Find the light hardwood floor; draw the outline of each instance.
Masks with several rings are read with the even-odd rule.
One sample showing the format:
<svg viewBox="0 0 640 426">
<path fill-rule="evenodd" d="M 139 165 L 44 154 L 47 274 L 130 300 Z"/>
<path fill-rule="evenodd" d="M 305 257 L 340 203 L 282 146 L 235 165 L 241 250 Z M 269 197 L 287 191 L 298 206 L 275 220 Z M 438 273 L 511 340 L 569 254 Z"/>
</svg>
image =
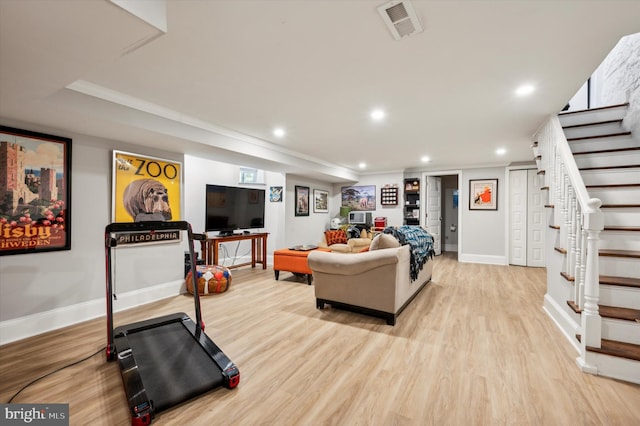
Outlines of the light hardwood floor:
<svg viewBox="0 0 640 426">
<path fill-rule="evenodd" d="M 312 287 L 284 272 L 276 282 L 272 270 L 235 269 L 229 292 L 203 298 L 203 316 L 207 326 L 206 332 L 240 368 L 241 382 L 236 390 L 218 389 L 155 416 L 154 425 L 320 425 L 640 425 L 640 386 L 582 373 L 575 364 L 576 353 L 541 309 L 545 287 L 545 269 L 457 263 L 453 257 L 446 255 L 435 259 L 433 280 L 401 314 L 395 327 L 387 326 L 383 320 L 329 308 L 322 311 L 316 309 Z M 47 377 L 23 391 L 13 402 L 44 403 L 70 403 L 71 425 L 125 425 L 131 423 L 117 363 L 106 362 L 103 352 L 91 359 Z M 105 345 L 106 326 L 103 318 L 0 347 L 0 399 L 5 402 L 28 381 L 99 350 Z M 116 326 L 173 312 L 186 312 L 193 317 L 192 298 L 182 295 L 117 314 Z"/>
</svg>

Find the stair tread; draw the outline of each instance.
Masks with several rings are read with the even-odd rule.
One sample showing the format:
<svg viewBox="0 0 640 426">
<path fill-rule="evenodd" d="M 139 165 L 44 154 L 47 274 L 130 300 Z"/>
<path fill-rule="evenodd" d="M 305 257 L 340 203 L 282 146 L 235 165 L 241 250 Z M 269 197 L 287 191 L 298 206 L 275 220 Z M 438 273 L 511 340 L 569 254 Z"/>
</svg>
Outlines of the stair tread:
<svg viewBox="0 0 640 426">
<path fill-rule="evenodd" d="M 640 204 L 605 204 L 601 205 L 601 208 L 636 208 L 640 207 Z"/>
<path fill-rule="evenodd" d="M 612 153 L 620 152 L 635 151 L 639 151 L 640 147 L 628 147 L 624 148 L 607 149 L 601 150 L 585 151 L 577 152 L 573 152 L 573 156 L 578 155 L 599 154 Z"/>
<path fill-rule="evenodd" d="M 630 136 L 632 132 L 619 132 L 617 133 L 605 134 L 601 135 L 587 136 L 571 138 L 567 138 L 567 142 L 572 142 L 604 138 L 610 138 L 624 136 Z"/>
<path fill-rule="evenodd" d="M 600 275 L 599 280 L 600 284 L 615 285 L 640 288 L 640 278 L 621 277 L 615 276 L 604 275 Z"/>
<path fill-rule="evenodd" d="M 640 187 L 640 183 L 627 183 L 623 184 L 600 184 L 586 185 L 587 190 L 588 189 L 605 188 L 627 188 Z"/>
<path fill-rule="evenodd" d="M 615 257 L 636 258 L 640 258 L 640 251 L 632 250 L 627 250 L 605 249 L 599 249 L 599 255 L 602 256 Z"/>
<path fill-rule="evenodd" d="M 587 350 L 613 356 L 625 358 L 640 361 L 640 345 L 606 339 L 601 339 L 601 347 L 598 348 L 587 346 Z M 581 342 L 581 335 L 576 335 L 577 340 Z"/>
<path fill-rule="evenodd" d="M 586 113 L 595 111 L 611 109 L 623 107 L 628 107 L 630 103 L 626 102 L 624 103 L 611 105 L 593 108 L 579 110 L 569 111 L 564 111 L 559 113 L 558 115 L 561 116 L 573 115 L 575 114 Z"/>
<path fill-rule="evenodd" d="M 572 129 L 576 128 L 592 126 L 608 124 L 616 123 L 620 123 L 624 120 L 620 119 L 612 119 L 614 120 L 609 120 L 594 122 L 587 123 L 574 125 L 564 126 L 561 128 L 566 129 Z"/>
<path fill-rule="evenodd" d="M 636 168 L 640 168 L 640 164 L 633 164 L 629 165 L 609 166 L 587 167 L 589 168 L 579 168 L 580 171 L 597 170 L 606 170 L 619 169 Z"/>
<path fill-rule="evenodd" d="M 635 322 L 640 320 L 640 310 L 636 309 L 618 307 L 603 305 L 598 306 L 600 316 L 607 318 L 619 319 L 622 320 Z M 581 313 L 582 311 L 574 301 L 566 301 L 573 311 L 577 313 Z"/>
<path fill-rule="evenodd" d="M 599 283 L 607 285 L 615 285 L 619 286 L 640 288 L 640 278 L 623 277 L 604 275 L 599 275 Z M 575 277 L 572 276 L 564 272 L 560 272 L 560 275 L 568 281 L 575 282 Z"/>
<path fill-rule="evenodd" d="M 636 226 L 605 226 L 603 231 L 631 231 L 635 232 L 640 231 L 640 227 Z"/>
</svg>

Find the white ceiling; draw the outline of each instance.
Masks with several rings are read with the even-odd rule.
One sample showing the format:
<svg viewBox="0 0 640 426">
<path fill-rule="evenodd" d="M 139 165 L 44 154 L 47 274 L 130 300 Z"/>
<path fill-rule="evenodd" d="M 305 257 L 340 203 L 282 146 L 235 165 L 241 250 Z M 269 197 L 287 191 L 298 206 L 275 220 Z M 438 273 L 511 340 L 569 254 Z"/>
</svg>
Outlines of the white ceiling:
<svg viewBox="0 0 640 426">
<path fill-rule="evenodd" d="M 299 174 L 336 182 L 358 179 L 360 161 L 367 164 L 364 174 L 413 169 L 438 170 L 476 166 L 491 166 L 531 160 L 531 137 L 544 120 L 561 109 L 624 35 L 640 32 L 640 1 L 412 1 L 425 31 L 395 42 L 375 8 L 386 2 L 364 0 L 166 1 L 166 34 L 107 0 L 0 0 L 0 119 L 3 124 L 17 123 L 55 130 L 61 136 L 78 133 Z M 536 91 L 528 98 L 516 97 L 513 91 L 523 83 L 535 84 Z M 387 110 L 387 120 L 374 124 L 368 115 L 375 106 Z M 286 128 L 287 135 L 279 140 L 270 133 L 276 125 Z M 508 151 L 503 158 L 494 153 L 500 146 Z M 426 166 L 419 160 L 424 154 L 432 159 Z"/>
</svg>

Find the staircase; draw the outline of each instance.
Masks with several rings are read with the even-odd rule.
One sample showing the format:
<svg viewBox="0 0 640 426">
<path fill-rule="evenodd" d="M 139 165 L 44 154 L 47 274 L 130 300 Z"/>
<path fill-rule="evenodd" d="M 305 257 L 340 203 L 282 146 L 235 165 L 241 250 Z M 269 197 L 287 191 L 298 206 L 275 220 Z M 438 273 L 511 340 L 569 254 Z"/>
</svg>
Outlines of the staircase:
<svg viewBox="0 0 640 426">
<path fill-rule="evenodd" d="M 545 309 L 581 355 L 576 360 L 583 371 L 640 384 L 640 143 L 625 126 L 624 119 L 629 104 L 587 110 L 563 113 L 552 119 L 538 134 L 533 148 L 543 189 L 548 191 L 548 248 L 551 254 L 547 267 L 548 280 Z"/>
</svg>

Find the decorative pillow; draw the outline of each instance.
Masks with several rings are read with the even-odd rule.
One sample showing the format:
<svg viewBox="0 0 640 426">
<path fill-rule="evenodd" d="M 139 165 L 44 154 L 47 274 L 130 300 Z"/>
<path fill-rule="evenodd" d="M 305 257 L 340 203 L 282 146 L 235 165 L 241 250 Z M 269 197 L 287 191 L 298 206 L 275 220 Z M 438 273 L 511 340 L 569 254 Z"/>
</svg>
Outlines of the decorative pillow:
<svg viewBox="0 0 640 426">
<path fill-rule="evenodd" d="M 360 234 L 360 238 L 370 238 L 367 232 L 368 231 L 364 229 L 362 230 L 361 230 Z"/>
<path fill-rule="evenodd" d="M 347 244 L 347 236 L 345 230 L 330 230 L 325 232 L 325 237 L 327 245 L 330 246 L 334 244 Z"/>
<path fill-rule="evenodd" d="M 370 250 L 370 246 L 367 246 L 365 247 L 359 251 L 359 253 L 368 252 Z"/>
<path fill-rule="evenodd" d="M 374 250 L 399 247 L 400 245 L 399 241 L 396 238 L 389 234 L 378 234 L 373 240 L 370 246 L 370 250 Z"/>
</svg>

